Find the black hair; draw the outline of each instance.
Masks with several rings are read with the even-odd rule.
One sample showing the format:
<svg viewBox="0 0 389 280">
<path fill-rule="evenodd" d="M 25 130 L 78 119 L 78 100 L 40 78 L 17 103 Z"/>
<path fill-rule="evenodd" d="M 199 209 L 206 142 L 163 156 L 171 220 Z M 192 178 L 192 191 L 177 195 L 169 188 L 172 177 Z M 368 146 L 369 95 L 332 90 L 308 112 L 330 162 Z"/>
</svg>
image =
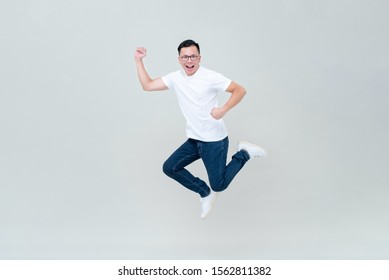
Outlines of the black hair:
<svg viewBox="0 0 389 280">
<path fill-rule="evenodd" d="M 180 54 L 181 49 L 184 48 L 193 46 L 197 46 L 196 47 L 200 55 L 200 48 L 199 44 L 194 41 L 189 39 L 190 40 L 186 40 L 181 43 L 178 47 L 178 53 Z"/>
</svg>

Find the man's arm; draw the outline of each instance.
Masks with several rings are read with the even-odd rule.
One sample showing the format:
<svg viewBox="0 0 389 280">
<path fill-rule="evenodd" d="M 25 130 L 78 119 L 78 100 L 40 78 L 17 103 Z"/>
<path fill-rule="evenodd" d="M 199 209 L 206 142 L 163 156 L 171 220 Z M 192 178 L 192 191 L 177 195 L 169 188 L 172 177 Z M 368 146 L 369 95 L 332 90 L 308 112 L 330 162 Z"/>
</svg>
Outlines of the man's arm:
<svg viewBox="0 0 389 280">
<path fill-rule="evenodd" d="M 143 58 L 146 56 L 147 52 L 145 48 L 138 48 L 136 51 L 134 56 L 138 75 L 138 77 L 143 89 L 146 91 L 156 91 L 167 90 L 168 88 L 162 80 L 161 78 L 151 79 L 147 72 L 143 63 Z"/>
<path fill-rule="evenodd" d="M 233 81 L 232 81 L 226 90 L 226 91 L 231 93 L 231 95 L 227 102 L 225 103 L 223 107 L 218 108 L 214 108 L 211 112 L 212 117 L 218 120 L 222 118 L 225 114 L 239 103 L 243 98 L 246 93 L 246 90 L 241 86 Z"/>
</svg>

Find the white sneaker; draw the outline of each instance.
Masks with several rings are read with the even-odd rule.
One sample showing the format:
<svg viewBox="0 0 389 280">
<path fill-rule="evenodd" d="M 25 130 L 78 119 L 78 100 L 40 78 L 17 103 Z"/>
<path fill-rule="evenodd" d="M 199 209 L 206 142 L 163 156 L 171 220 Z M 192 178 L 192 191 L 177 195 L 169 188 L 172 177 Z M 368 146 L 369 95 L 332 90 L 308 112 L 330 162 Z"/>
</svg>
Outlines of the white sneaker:
<svg viewBox="0 0 389 280">
<path fill-rule="evenodd" d="M 267 154 L 266 150 L 259 146 L 249 143 L 245 141 L 240 141 L 238 144 L 238 151 L 243 150 L 247 151 L 251 158 L 263 157 L 267 155 Z"/>
<path fill-rule="evenodd" d="M 211 212 L 213 204 L 217 196 L 216 192 L 215 192 L 211 190 L 210 194 L 206 197 L 200 198 L 202 209 L 201 218 L 203 219 Z"/>
</svg>

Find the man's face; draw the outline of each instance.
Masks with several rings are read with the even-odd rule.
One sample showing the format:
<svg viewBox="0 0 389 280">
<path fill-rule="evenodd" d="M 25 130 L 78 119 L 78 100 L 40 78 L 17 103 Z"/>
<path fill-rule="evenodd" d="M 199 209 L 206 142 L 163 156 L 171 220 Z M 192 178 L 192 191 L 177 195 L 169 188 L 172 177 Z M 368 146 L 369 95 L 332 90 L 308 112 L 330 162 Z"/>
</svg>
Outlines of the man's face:
<svg viewBox="0 0 389 280">
<path fill-rule="evenodd" d="M 199 69 L 201 57 L 196 47 L 197 46 L 191 46 L 189 47 L 183 48 L 180 50 L 179 61 L 179 62 L 185 71 L 186 75 L 189 76 L 193 75 Z"/>
</svg>

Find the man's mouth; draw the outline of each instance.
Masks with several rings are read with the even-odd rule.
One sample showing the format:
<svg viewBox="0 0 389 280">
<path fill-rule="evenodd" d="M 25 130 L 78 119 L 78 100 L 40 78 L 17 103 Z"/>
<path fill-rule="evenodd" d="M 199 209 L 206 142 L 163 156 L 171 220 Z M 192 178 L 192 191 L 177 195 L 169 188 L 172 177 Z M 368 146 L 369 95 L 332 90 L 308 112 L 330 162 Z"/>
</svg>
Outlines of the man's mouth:
<svg viewBox="0 0 389 280">
<path fill-rule="evenodd" d="M 186 65 L 186 68 L 189 69 L 193 69 L 194 67 L 194 65 L 188 66 L 190 65 Z"/>
</svg>

